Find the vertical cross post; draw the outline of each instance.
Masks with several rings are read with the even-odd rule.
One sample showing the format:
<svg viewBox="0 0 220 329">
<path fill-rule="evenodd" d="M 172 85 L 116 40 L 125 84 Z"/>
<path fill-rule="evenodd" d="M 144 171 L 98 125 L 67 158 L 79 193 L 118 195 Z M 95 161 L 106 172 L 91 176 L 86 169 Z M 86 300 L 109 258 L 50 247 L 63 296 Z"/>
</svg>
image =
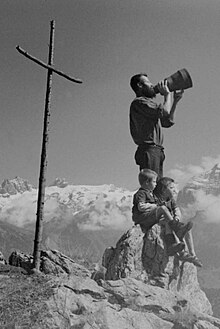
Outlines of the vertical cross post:
<svg viewBox="0 0 220 329">
<path fill-rule="evenodd" d="M 43 135 L 41 155 L 40 170 L 39 180 L 38 199 L 37 205 L 36 224 L 34 245 L 34 249 L 33 256 L 34 260 L 33 265 L 34 269 L 39 270 L 40 264 L 40 246 L 42 239 L 42 234 L 43 228 L 42 224 L 44 209 L 45 190 L 46 184 L 47 159 L 47 148 L 49 140 L 49 133 L 50 111 L 51 92 L 52 82 L 52 75 L 53 73 L 51 69 L 48 69 L 47 78 L 47 82 L 45 102 L 44 120 L 43 131 Z M 50 25 L 50 39 L 49 46 L 48 65 L 53 65 L 54 41 L 55 22 L 51 20 Z"/>
<path fill-rule="evenodd" d="M 45 195 L 46 181 L 47 159 L 47 150 L 49 139 L 50 106 L 51 95 L 52 81 L 52 74 L 55 73 L 73 82 L 82 84 L 82 80 L 72 77 L 57 69 L 53 65 L 54 39 L 55 22 L 51 20 L 50 25 L 50 36 L 49 47 L 48 64 L 45 63 L 33 56 L 28 53 L 18 46 L 16 48 L 21 54 L 28 58 L 47 70 L 47 82 L 45 102 L 44 120 L 43 129 L 43 135 L 41 156 L 40 169 L 39 182 L 38 197 L 37 206 L 36 221 L 36 225 L 34 245 L 33 258 L 34 258 L 33 265 L 33 269 L 39 271 L 40 267 L 40 252 L 41 254 L 40 245 L 41 245 L 43 228 L 42 224 L 44 212 Z"/>
</svg>

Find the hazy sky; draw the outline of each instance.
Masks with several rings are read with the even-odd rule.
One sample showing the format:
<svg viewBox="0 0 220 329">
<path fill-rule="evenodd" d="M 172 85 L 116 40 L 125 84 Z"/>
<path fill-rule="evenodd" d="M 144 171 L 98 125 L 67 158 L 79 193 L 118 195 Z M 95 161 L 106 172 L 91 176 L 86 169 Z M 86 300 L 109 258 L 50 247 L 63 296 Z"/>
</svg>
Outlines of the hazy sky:
<svg viewBox="0 0 220 329">
<path fill-rule="evenodd" d="M 53 75 L 50 130 L 48 157 L 47 184 L 51 183 L 56 177 L 64 177 L 73 184 L 97 185 L 110 183 L 131 189 L 136 188 L 138 168 L 134 161 L 135 145 L 130 137 L 128 116 L 130 103 L 135 97 L 129 85 L 130 76 L 139 72 L 147 72 L 153 84 L 184 67 L 189 71 L 193 81 L 193 88 L 186 90 L 176 112 L 176 123 L 174 127 L 165 130 L 165 174 L 177 166 L 199 165 L 204 157 L 219 158 L 220 126 L 220 20 L 220 0 L 46 0 L 0 0 L 0 38 L 1 50 L 0 54 L 1 72 L 0 86 L 1 90 L 0 169 L 0 180 L 20 176 L 27 179 L 34 184 L 38 184 L 45 94 L 46 88 L 46 70 L 19 54 L 15 48 L 18 45 L 34 56 L 47 63 L 50 24 L 50 20 L 55 20 L 55 41 L 54 66 L 70 75 L 83 79 L 83 85 L 75 84 L 59 76 Z"/>
</svg>

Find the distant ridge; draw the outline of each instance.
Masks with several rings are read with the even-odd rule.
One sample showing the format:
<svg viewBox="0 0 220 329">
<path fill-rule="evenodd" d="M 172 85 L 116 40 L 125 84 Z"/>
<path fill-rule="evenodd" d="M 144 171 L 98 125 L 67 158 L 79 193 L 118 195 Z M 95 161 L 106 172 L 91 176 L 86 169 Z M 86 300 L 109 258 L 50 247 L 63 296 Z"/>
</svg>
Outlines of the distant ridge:
<svg viewBox="0 0 220 329">
<path fill-rule="evenodd" d="M 195 202 L 195 192 L 199 190 L 201 190 L 205 192 L 206 195 L 211 194 L 215 196 L 216 196 L 220 195 L 220 164 L 215 164 L 211 170 L 205 172 L 191 178 L 180 192 L 178 196 L 178 203 L 185 207 L 189 204 L 191 204 Z"/>
<path fill-rule="evenodd" d="M 5 194 L 14 195 L 18 193 L 22 193 L 26 191 L 31 191 L 33 187 L 28 181 L 17 176 L 13 179 L 5 179 L 2 183 L 0 189 L 0 194 Z"/>
</svg>

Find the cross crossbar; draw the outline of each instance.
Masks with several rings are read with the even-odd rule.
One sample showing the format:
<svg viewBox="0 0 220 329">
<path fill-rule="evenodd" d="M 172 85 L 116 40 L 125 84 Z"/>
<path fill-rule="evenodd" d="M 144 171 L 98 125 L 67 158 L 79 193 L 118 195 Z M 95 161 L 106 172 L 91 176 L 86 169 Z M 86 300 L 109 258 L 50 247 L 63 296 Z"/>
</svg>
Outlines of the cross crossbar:
<svg viewBox="0 0 220 329">
<path fill-rule="evenodd" d="M 41 66 L 47 69 L 49 69 L 53 72 L 73 82 L 78 83 L 82 83 L 82 80 L 69 76 L 61 71 L 56 69 L 52 66 L 48 64 L 47 64 L 33 56 L 29 54 L 19 46 L 16 46 L 16 48 L 21 54 L 30 59 Z"/>
</svg>

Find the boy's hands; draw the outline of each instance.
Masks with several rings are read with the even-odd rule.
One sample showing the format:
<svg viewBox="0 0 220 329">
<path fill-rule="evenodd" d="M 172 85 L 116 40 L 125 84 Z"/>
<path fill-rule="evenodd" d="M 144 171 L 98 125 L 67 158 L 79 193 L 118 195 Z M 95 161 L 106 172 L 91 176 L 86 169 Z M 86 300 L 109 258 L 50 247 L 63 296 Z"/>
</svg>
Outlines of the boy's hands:
<svg viewBox="0 0 220 329">
<path fill-rule="evenodd" d="M 153 203 L 145 202 L 139 202 L 138 205 L 138 210 L 141 212 L 150 211 L 158 207 L 157 206 L 157 205 Z"/>
<path fill-rule="evenodd" d="M 157 205 L 160 206 L 166 206 L 166 202 L 164 201 L 157 201 Z"/>
</svg>

